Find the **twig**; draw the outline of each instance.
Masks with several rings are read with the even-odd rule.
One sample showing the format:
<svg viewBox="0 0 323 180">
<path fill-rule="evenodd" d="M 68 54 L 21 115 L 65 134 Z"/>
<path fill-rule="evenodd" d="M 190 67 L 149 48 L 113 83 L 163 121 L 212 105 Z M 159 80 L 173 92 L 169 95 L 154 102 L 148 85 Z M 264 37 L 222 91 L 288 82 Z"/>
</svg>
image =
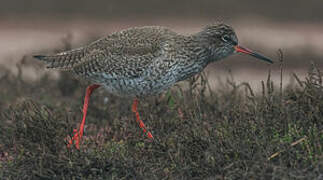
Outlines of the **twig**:
<svg viewBox="0 0 323 180">
<path fill-rule="evenodd" d="M 295 146 L 300 143 L 306 140 L 307 138 L 307 136 L 304 136 L 304 137 L 290 144 L 291 147 Z M 287 150 L 282 150 L 280 151 L 279 151 L 271 155 L 267 160 L 270 160 L 276 157 L 282 153 L 286 151 Z"/>
</svg>

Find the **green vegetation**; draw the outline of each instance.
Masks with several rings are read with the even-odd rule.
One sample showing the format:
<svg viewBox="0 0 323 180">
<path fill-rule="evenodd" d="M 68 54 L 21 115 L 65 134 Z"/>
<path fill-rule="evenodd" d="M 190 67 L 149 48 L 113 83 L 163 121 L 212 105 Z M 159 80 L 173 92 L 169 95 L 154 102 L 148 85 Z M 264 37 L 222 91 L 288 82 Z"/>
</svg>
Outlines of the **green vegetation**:
<svg viewBox="0 0 323 180">
<path fill-rule="evenodd" d="M 81 110 L 85 85 L 80 84 L 64 72 L 60 79 L 53 81 L 48 74 L 36 82 L 30 83 L 23 80 L 20 73 L 16 76 L 8 72 L 0 77 L 1 92 L 0 97 L 0 179 L 242 179 L 308 179 L 323 178 L 323 85 L 321 72 L 313 64 L 304 82 L 295 75 L 296 83 L 285 88 L 274 87 L 269 74 L 268 79 L 262 82 L 263 88 L 259 94 L 254 92 L 247 83 L 239 84 L 230 79 L 216 90 L 210 90 L 206 76 L 202 74 L 189 80 L 185 90 L 178 86 L 161 96 L 142 99 L 138 108 L 142 118 L 156 139 L 153 143 L 146 139 L 139 128 L 131 111 L 132 100 L 109 96 L 101 89 L 94 93 L 90 103 L 85 133 L 80 150 L 66 148 L 67 140 L 81 119 Z M 17 69 L 22 69 L 20 63 Z"/>
</svg>

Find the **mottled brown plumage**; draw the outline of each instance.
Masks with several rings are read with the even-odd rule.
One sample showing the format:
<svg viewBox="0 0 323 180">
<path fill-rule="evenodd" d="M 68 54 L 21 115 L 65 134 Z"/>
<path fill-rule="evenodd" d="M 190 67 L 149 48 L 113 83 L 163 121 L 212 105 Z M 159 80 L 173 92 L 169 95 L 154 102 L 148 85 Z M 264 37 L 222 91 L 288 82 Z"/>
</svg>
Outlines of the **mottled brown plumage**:
<svg viewBox="0 0 323 180">
<path fill-rule="evenodd" d="M 139 97 L 150 95 L 155 95 L 162 92 L 177 82 L 184 80 L 200 72 L 210 63 L 224 58 L 236 52 L 245 53 L 269 62 L 271 62 L 271 60 L 238 45 L 238 40 L 234 31 L 230 26 L 223 24 L 213 24 L 205 27 L 201 32 L 186 36 L 179 34 L 163 27 L 154 26 L 134 28 L 124 30 L 111 34 L 88 45 L 77 49 L 50 56 L 35 56 L 35 58 L 45 61 L 48 68 L 53 68 L 73 72 L 78 76 L 89 80 L 97 84 L 102 85 L 111 93 L 122 96 Z M 141 127 L 145 129 L 144 125 L 137 114 L 136 105 L 133 108 Z M 87 93 L 86 100 L 97 86 L 88 88 Z M 75 138 L 82 135 L 82 133 L 76 134 Z M 87 100 L 83 108 L 87 109 Z M 85 109 L 84 120 L 85 120 L 86 111 Z"/>
</svg>

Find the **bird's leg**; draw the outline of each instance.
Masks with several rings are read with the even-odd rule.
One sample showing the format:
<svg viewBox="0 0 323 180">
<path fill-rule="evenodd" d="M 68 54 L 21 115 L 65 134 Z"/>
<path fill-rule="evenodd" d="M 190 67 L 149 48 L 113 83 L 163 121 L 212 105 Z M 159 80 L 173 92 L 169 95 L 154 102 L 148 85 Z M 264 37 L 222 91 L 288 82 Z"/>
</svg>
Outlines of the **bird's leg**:
<svg viewBox="0 0 323 180">
<path fill-rule="evenodd" d="M 74 135 L 70 141 L 69 142 L 68 147 L 70 147 L 73 143 L 74 140 L 75 142 L 75 146 L 78 150 L 79 148 L 80 141 L 83 135 L 84 128 L 85 122 L 88 106 L 89 100 L 91 95 L 93 91 L 99 87 L 101 86 L 97 84 L 93 84 L 93 85 L 88 86 L 86 90 L 86 93 L 83 106 L 83 118 L 79 128 L 80 128 L 78 132 L 77 129 L 74 129 L 73 131 Z"/>
<path fill-rule="evenodd" d="M 153 138 L 152 134 L 148 131 L 145 125 L 141 119 L 140 120 L 139 112 L 137 110 L 137 106 L 139 102 L 138 99 L 134 99 L 132 107 L 132 111 L 135 113 L 136 117 L 136 122 L 139 123 L 139 126 L 147 136 L 149 139 L 153 139 Z"/>
</svg>

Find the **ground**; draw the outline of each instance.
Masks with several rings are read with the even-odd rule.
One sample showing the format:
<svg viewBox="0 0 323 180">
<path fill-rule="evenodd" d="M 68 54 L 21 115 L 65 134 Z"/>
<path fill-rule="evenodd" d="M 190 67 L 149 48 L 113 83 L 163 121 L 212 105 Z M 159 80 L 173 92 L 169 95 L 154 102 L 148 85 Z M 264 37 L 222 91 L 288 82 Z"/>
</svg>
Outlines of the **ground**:
<svg viewBox="0 0 323 180">
<path fill-rule="evenodd" d="M 126 99 L 112 96 L 100 89 L 94 93 L 90 101 L 85 133 L 80 150 L 67 148 L 67 142 L 75 128 L 81 120 L 81 110 L 86 83 L 80 83 L 67 73 L 62 73 L 60 78 L 56 79 L 45 73 L 40 79 L 32 82 L 25 81 L 19 72 L 27 64 L 23 61 L 17 64 L 18 74 L 14 75 L 4 69 L 0 81 L 1 92 L 0 97 L 0 177 L 7 179 L 323 179 L 323 93 L 322 74 L 315 65 L 311 66 L 305 79 L 300 79 L 294 74 L 295 84 L 273 86 L 270 72 L 267 79 L 262 80 L 262 90 L 256 92 L 246 83 L 237 83 L 230 77 L 215 89 L 211 89 L 206 75 L 202 74 L 184 82 L 184 86 L 179 85 L 159 96 L 142 99 L 138 108 L 142 118 L 156 139 L 151 141 L 145 137 L 135 121 L 135 117 L 131 110 L 132 99 Z"/>
</svg>

